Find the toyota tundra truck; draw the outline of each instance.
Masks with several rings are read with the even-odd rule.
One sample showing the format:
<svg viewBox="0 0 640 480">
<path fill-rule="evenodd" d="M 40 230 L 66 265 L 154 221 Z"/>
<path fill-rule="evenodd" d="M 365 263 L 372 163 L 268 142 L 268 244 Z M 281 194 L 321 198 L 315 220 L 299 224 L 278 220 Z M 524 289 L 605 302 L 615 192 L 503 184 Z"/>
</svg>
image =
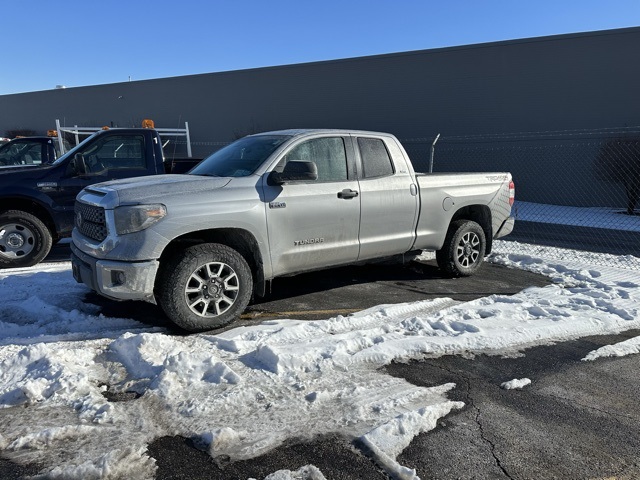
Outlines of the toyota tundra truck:
<svg viewBox="0 0 640 480">
<path fill-rule="evenodd" d="M 159 304 L 170 320 L 188 331 L 202 331 L 226 326 L 243 312 L 253 295 L 264 296 L 272 279 L 308 271 L 431 250 L 436 252 L 437 263 L 446 276 L 472 276 L 492 247 L 492 240 L 510 233 L 515 223 L 510 211 L 514 200 L 514 184 L 510 173 L 415 173 L 407 153 L 392 134 L 362 131 L 305 129 L 270 132 L 244 137 L 215 152 L 186 174 L 124 179 L 89 186 L 78 194 L 75 206 L 75 225 L 72 235 L 72 268 L 75 279 L 105 297 L 116 300 L 139 300 Z"/>
</svg>

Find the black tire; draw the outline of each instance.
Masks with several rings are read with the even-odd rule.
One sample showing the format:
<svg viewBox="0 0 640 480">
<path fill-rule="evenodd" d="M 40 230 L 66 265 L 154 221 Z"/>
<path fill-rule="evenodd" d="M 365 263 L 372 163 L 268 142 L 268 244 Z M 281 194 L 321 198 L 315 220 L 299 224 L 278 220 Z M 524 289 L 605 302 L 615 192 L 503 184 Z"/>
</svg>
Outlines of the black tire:
<svg viewBox="0 0 640 480">
<path fill-rule="evenodd" d="M 189 247 L 173 257 L 161 270 L 158 282 L 158 303 L 170 320 L 183 329 L 193 332 L 204 331 L 222 327 L 236 320 L 249 303 L 253 289 L 253 280 L 251 271 L 246 261 L 236 250 L 222 244 L 208 243 Z"/>
<path fill-rule="evenodd" d="M 486 248 L 486 239 L 485 234 L 481 226 L 475 222 L 468 220 L 458 220 L 451 223 L 449 228 L 442 249 L 436 252 L 436 259 L 438 265 L 445 275 L 450 277 L 471 276 L 478 270 L 484 259 Z"/>
<path fill-rule="evenodd" d="M 52 245 L 52 234 L 42 221 L 33 215 L 22 211 L 14 210 L 9 210 L 0 215 L 0 268 L 25 267 L 32 266 L 42 261 L 50 252 Z"/>
</svg>

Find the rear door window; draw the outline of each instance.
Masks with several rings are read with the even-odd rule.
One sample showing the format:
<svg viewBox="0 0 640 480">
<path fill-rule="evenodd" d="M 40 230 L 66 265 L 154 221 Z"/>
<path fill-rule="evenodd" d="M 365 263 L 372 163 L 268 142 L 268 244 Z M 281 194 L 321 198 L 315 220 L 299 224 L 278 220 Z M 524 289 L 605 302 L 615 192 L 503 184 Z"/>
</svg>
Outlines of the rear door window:
<svg viewBox="0 0 640 480">
<path fill-rule="evenodd" d="M 358 137 L 357 141 L 363 168 L 362 174 L 363 178 L 376 178 L 386 176 L 393 175 L 394 171 L 393 165 L 389 153 L 382 139 Z"/>
</svg>

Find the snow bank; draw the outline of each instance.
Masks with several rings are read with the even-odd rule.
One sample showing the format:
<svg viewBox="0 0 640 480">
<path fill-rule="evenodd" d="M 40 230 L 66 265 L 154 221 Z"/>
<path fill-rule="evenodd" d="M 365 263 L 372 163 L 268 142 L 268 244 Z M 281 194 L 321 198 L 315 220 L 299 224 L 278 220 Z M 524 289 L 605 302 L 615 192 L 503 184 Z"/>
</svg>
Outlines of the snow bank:
<svg viewBox="0 0 640 480">
<path fill-rule="evenodd" d="M 494 295 L 465 303 L 444 299 L 396 305 L 384 305 L 351 315 L 316 321 L 279 320 L 223 332 L 180 337 L 131 319 L 104 317 L 83 301 L 86 290 L 72 279 L 69 262 L 0 272 L 0 371 L 0 448 L 6 457 L 22 462 L 38 462 L 49 477 L 57 478 L 103 478 L 113 475 L 153 479 L 156 464 L 145 452 L 146 445 L 162 435 L 181 435 L 198 441 L 213 457 L 227 456 L 234 460 L 256 457 L 288 441 L 335 433 L 363 441 L 392 476 L 415 479 L 415 473 L 397 464 L 395 459 L 416 434 L 433 429 L 438 419 L 463 405 L 445 398 L 452 385 L 424 388 L 387 375 L 379 368 L 392 362 L 470 352 L 513 353 L 529 347 L 598 334 L 609 334 L 640 327 L 640 260 L 630 257 L 622 267 L 617 257 L 497 241 L 490 262 L 548 275 L 556 283 L 543 288 L 528 288 L 514 296 Z M 323 478 L 310 467 L 306 472 L 275 472 L 283 478 Z M 636 339 L 615 349 L 638 349 Z M 115 402 L 107 400 L 120 394 L 131 401 Z"/>
<path fill-rule="evenodd" d="M 607 345 L 589 353 L 581 360 L 585 361 L 592 361 L 604 357 L 620 357 L 640 353 L 640 337 L 636 337 L 613 345 Z"/>
</svg>

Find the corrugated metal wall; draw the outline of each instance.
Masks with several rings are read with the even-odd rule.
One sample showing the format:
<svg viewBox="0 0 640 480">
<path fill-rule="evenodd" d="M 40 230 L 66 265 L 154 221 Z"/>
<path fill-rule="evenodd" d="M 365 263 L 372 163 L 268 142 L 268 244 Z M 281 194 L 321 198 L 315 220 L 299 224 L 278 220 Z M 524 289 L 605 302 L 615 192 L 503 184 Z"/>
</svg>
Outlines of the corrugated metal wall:
<svg viewBox="0 0 640 480">
<path fill-rule="evenodd" d="M 625 29 L 529 39 L 306 64 L 207 74 L 0 96 L 0 133 L 12 128 L 28 128 L 41 132 L 53 127 L 57 118 L 67 125 L 99 125 L 137 126 L 143 118 L 153 118 L 159 127 L 178 127 L 188 120 L 196 156 L 219 148 L 216 143 L 229 141 L 244 134 L 275 129 L 305 127 L 336 127 L 390 131 L 401 139 L 432 138 L 440 132 L 443 139 L 450 136 L 613 128 L 640 125 L 640 28 Z M 532 189 L 547 189 L 544 182 Z"/>
</svg>

